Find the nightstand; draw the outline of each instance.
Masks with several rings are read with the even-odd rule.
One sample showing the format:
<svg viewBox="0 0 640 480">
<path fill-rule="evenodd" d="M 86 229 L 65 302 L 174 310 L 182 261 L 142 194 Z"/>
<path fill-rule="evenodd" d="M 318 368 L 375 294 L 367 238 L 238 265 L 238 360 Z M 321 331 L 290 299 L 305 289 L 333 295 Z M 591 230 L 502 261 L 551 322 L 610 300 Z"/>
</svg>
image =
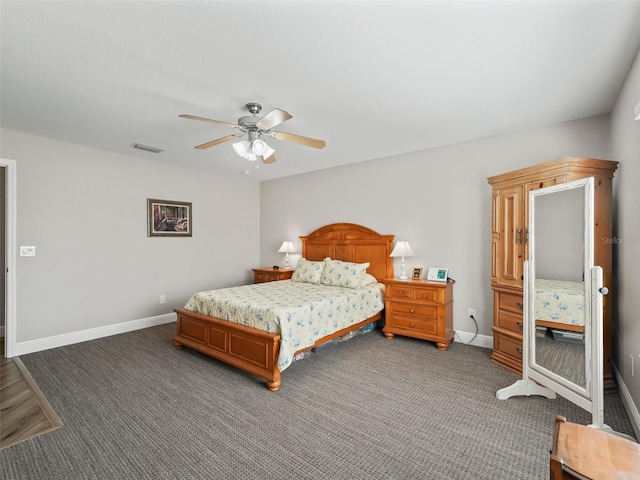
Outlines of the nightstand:
<svg viewBox="0 0 640 480">
<path fill-rule="evenodd" d="M 272 268 L 256 268 L 252 269 L 254 273 L 254 283 L 261 283 L 275 281 L 286 280 L 291 279 L 294 269 L 280 269 L 276 270 Z"/>
<path fill-rule="evenodd" d="M 453 321 L 453 286 L 455 282 L 440 283 L 415 280 L 385 279 L 385 325 L 382 331 L 387 339 L 392 339 L 395 334 L 417 338 L 436 342 L 437 349 L 446 350 L 454 338 Z"/>
</svg>

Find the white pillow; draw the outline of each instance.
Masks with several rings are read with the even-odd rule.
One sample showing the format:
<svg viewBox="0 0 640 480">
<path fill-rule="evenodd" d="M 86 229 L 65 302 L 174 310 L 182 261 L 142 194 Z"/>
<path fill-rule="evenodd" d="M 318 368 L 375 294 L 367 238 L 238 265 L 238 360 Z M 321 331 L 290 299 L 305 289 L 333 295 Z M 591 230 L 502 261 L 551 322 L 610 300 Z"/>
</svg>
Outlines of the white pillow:
<svg viewBox="0 0 640 480">
<path fill-rule="evenodd" d="M 360 287 L 364 287 L 374 283 L 377 283 L 377 279 L 372 275 L 366 272 L 360 284 Z"/>
<path fill-rule="evenodd" d="M 324 267 L 320 279 L 320 283 L 325 285 L 336 286 L 351 288 L 359 288 L 368 268 L 370 264 L 365 262 L 361 264 L 336 260 L 335 261 L 328 257 L 324 259 Z"/>
<path fill-rule="evenodd" d="M 319 283 L 324 266 L 324 262 L 320 261 L 308 261 L 302 256 L 298 261 L 291 279 L 292 281 L 297 282 L 311 283 L 315 284 Z"/>
</svg>

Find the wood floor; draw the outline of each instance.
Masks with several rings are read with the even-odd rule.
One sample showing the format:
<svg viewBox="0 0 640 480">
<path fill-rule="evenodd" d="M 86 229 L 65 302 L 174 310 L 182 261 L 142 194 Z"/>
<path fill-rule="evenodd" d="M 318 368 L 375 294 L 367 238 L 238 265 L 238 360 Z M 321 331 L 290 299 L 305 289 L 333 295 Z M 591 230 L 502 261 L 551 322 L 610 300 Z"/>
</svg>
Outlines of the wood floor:
<svg viewBox="0 0 640 480">
<path fill-rule="evenodd" d="M 59 428 L 63 424 L 38 387 L 20 359 L 16 357 L 9 359 L 4 356 L 4 338 L 0 338 L 0 449 L 11 446 L 39 435 Z"/>
</svg>

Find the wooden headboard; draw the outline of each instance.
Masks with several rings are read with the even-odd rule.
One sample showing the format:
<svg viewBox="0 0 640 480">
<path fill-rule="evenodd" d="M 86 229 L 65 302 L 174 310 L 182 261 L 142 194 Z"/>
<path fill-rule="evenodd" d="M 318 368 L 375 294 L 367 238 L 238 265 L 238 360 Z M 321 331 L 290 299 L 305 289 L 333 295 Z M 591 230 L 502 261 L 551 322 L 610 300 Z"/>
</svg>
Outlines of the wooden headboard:
<svg viewBox="0 0 640 480">
<path fill-rule="evenodd" d="M 380 281 L 386 278 L 394 278 L 393 259 L 389 257 L 391 253 L 394 235 L 382 235 L 366 227 L 350 223 L 334 223 L 319 228 L 307 236 L 300 236 L 302 243 L 302 256 L 311 261 L 320 261 L 327 257 L 337 260 L 359 263 L 370 262 L 370 267 L 366 270 Z"/>
</svg>

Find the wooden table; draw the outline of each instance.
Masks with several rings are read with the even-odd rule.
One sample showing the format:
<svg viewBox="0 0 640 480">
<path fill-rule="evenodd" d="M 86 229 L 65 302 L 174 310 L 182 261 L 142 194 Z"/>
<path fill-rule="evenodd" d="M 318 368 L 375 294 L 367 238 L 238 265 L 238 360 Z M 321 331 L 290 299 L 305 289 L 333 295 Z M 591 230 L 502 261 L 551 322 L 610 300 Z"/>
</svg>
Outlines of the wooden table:
<svg viewBox="0 0 640 480">
<path fill-rule="evenodd" d="M 597 480 L 620 479 L 640 479 L 640 445 L 628 439 L 594 428 L 567 422 L 564 417 L 556 416 L 555 430 L 550 459 L 550 480 L 573 479 L 590 479 Z"/>
</svg>

